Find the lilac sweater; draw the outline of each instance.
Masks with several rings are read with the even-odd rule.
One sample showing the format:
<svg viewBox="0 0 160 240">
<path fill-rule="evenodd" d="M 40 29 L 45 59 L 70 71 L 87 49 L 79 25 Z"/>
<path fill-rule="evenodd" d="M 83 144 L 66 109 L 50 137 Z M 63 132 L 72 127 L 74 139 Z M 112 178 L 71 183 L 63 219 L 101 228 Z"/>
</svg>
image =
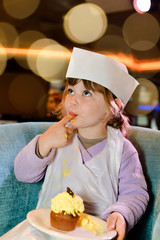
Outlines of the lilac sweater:
<svg viewBox="0 0 160 240">
<path fill-rule="evenodd" d="M 124 144 L 121 163 L 120 168 L 118 179 L 119 183 L 118 188 L 118 193 L 117 202 L 112 205 L 103 212 L 101 216 L 105 221 L 112 212 L 117 211 L 121 213 L 125 217 L 127 224 L 127 229 L 130 230 L 138 221 L 145 211 L 148 203 L 149 197 L 147 191 L 147 186 L 144 177 L 141 165 L 139 159 L 138 154 L 136 150 L 131 143 L 131 142 L 125 139 Z M 32 141 L 27 144 L 17 156 L 15 162 L 14 169 L 17 180 L 24 182 L 37 182 L 41 180 L 45 175 L 46 169 L 54 155 L 54 149 L 52 149 L 49 155 L 45 158 L 41 159 L 37 156 L 35 152 L 37 141 L 40 135 L 37 135 Z M 84 163 L 90 160 L 103 149 L 106 143 L 107 139 L 106 139 L 101 142 L 85 150 L 80 142 L 79 143 L 80 148 L 82 156 Z"/>
</svg>

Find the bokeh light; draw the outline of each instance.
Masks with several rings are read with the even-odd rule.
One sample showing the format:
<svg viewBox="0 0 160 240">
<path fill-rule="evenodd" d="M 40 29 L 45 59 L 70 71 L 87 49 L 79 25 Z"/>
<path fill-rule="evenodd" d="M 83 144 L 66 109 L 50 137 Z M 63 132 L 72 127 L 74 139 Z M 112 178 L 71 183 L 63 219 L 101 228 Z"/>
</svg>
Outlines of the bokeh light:
<svg viewBox="0 0 160 240">
<path fill-rule="evenodd" d="M 40 39 L 46 38 L 45 37 L 45 35 L 38 31 L 32 30 L 28 30 L 23 32 L 17 37 L 15 42 L 17 43 L 18 41 L 19 45 L 19 48 L 22 49 L 21 52 L 23 54 L 19 55 L 20 54 L 16 55 L 15 54 L 15 59 L 18 64 L 22 67 L 26 69 L 30 69 L 29 68 L 27 61 L 27 57 L 26 50 L 28 51 L 31 45 L 36 41 Z M 23 52 L 23 48 L 24 50 L 24 55 Z"/>
<path fill-rule="evenodd" d="M 94 46 L 94 49 L 99 52 L 104 52 L 104 49 L 106 52 L 119 53 L 129 54 L 131 53 L 131 49 L 126 43 L 122 37 L 117 35 L 106 35 L 103 37 L 99 40 L 98 40 Z"/>
<path fill-rule="evenodd" d="M 71 54 L 69 50 L 63 46 L 59 44 L 52 44 L 42 49 L 39 54 L 37 58 L 37 69 L 41 77 L 50 82 L 54 81 L 54 79 L 60 79 L 64 80 L 70 57 Z"/>
<path fill-rule="evenodd" d="M 0 74 L 1 76 L 4 72 L 6 68 L 7 64 L 7 56 L 6 51 L 3 45 L 1 43 L 0 45 Z"/>
<path fill-rule="evenodd" d="M 105 12 L 98 5 L 90 3 L 84 3 L 76 6 L 69 10 L 69 12 L 65 15 L 64 19 L 63 24 L 64 31 L 67 37 L 72 41 L 76 43 L 83 44 L 89 43 L 97 40 L 103 36 L 106 31 L 108 22 L 107 19 Z"/>
<path fill-rule="evenodd" d="M 158 41 L 160 37 L 160 26 L 158 22 L 155 17 L 147 13 L 143 14 L 134 13 L 127 18 L 123 25 L 123 30 L 122 28 L 123 34 L 123 36 L 127 44 L 132 48 L 136 50 L 143 51 L 148 50 L 155 46 Z"/>
<path fill-rule="evenodd" d="M 9 89 L 9 93 L 8 91 L 10 101 L 13 107 L 19 111 L 23 114 L 30 114 L 34 113 L 37 109 L 39 105 L 39 100 L 42 96 L 46 94 L 45 89 L 44 89 L 42 84 L 37 78 L 32 75 L 28 74 L 23 74 L 13 79 L 13 80 L 10 84 Z"/>
<path fill-rule="evenodd" d="M 39 71 L 37 69 L 37 58 L 40 52 L 41 51 L 46 47 L 48 47 L 50 45 L 58 44 L 58 42 L 52 39 L 44 38 L 42 39 L 40 39 L 36 41 L 32 44 L 28 50 L 27 59 L 28 65 L 31 70 L 36 74 L 39 75 Z"/>
<path fill-rule="evenodd" d="M 145 115 L 146 115 L 155 109 L 158 104 L 159 96 L 159 94 L 158 89 L 154 83 L 147 79 L 143 78 L 139 78 L 136 80 L 140 83 L 139 84 L 125 108 L 125 111 L 130 114 L 134 116 Z"/>
<path fill-rule="evenodd" d="M 18 35 L 18 33 L 16 29 L 12 24 L 5 22 L 0 22 L 0 41 L 1 43 L 5 48 L 18 47 L 18 40 L 16 43 L 15 41 Z M 9 56 L 8 54 L 8 59 L 12 57 L 13 56 L 11 53 Z"/>
<path fill-rule="evenodd" d="M 141 13 L 148 12 L 151 6 L 151 0 L 134 0 L 133 3 L 133 5 L 135 9 L 138 13 Z"/>
<path fill-rule="evenodd" d="M 48 95 L 46 91 L 42 96 L 40 96 L 37 106 L 36 111 L 37 111 L 38 117 L 42 118 L 43 120 L 45 115 L 46 117 L 46 103 Z"/>
<path fill-rule="evenodd" d="M 144 63 L 150 63 L 150 70 L 148 65 L 148 71 L 146 67 L 143 72 L 143 70 L 139 71 L 132 71 L 132 69 L 130 69 L 130 73 L 136 78 L 140 78 L 141 77 L 149 79 L 159 72 L 160 68 L 160 60 L 159 63 L 159 69 L 154 69 L 154 62 L 158 61 L 160 54 L 160 50 L 157 45 L 152 48 L 148 50 L 144 51 L 139 51 L 133 50 L 132 52 L 135 57 L 135 58 L 139 60 L 138 65 L 139 66 Z"/>
<path fill-rule="evenodd" d="M 39 5 L 40 1 L 41 0 L 3 0 L 3 6 L 8 15 L 12 16 L 14 18 L 19 19 L 23 19 L 28 17 L 35 12 Z"/>
</svg>

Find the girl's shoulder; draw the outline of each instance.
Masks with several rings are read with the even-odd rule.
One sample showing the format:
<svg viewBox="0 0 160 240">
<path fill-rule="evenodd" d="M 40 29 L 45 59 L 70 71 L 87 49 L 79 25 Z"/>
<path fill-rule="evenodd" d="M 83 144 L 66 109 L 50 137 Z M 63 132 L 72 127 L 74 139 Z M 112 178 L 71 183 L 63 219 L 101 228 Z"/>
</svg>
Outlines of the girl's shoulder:
<svg viewBox="0 0 160 240">
<path fill-rule="evenodd" d="M 133 145 L 129 139 L 125 138 L 124 138 L 123 153 L 122 152 L 123 156 L 127 156 L 126 155 L 129 157 L 133 155 L 133 154 L 137 154 L 137 150 L 136 149 Z"/>
</svg>

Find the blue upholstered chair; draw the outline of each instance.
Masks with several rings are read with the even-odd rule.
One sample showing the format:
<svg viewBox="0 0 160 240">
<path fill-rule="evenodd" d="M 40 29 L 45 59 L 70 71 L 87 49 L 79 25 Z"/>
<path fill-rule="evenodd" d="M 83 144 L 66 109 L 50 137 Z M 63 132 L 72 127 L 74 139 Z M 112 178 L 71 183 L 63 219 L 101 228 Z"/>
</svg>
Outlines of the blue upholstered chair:
<svg viewBox="0 0 160 240">
<path fill-rule="evenodd" d="M 154 220 L 155 218 L 154 224 L 152 238 L 152 240 L 159 240 L 160 238 L 160 180 L 159 182 L 159 186 L 157 195 L 155 203 L 155 209 Z"/>
<path fill-rule="evenodd" d="M 152 240 L 159 240 L 160 238 L 160 212 L 159 212 L 158 216 L 155 222 L 154 228 L 153 229 Z"/>
<path fill-rule="evenodd" d="M 35 208 L 38 200 L 38 194 L 41 188 L 43 180 L 38 183 L 22 183 L 17 181 L 14 175 L 14 160 L 19 151 L 35 136 L 40 133 L 42 133 L 52 124 L 45 122 L 36 122 L 30 123 L 20 123 L 0 125 L 0 236 L 1 236 L 12 228 L 26 218 L 27 213 L 31 210 Z M 152 232 L 154 221 L 155 221 L 156 211 L 155 203 L 157 202 L 156 198 L 158 198 L 158 187 L 160 183 L 159 179 L 160 175 L 160 131 L 138 127 L 133 127 L 130 139 L 133 144 L 137 148 L 147 181 L 150 197 L 149 205 L 145 214 L 138 223 L 127 236 L 127 240 L 135 239 L 138 240 L 152 240 Z"/>
</svg>

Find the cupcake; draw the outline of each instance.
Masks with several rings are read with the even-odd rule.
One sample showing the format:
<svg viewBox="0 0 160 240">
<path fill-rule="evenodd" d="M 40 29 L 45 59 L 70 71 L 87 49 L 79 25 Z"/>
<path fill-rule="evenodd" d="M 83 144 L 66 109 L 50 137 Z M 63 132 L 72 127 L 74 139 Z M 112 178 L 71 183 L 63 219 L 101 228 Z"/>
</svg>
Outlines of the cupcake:
<svg viewBox="0 0 160 240">
<path fill-rule="evenodd" d="M 50 222 L 52 226 L 58 229 L 66 231 L 70 231 L 74 230 L 76 226 L 78 221 L 81 214 L 84 210 L 84 206 L 82 198 L 76 195 L 68 188 L 67 187 L 67 192 L 64 192 L 60 193 L 51 200 L 51 205 Z"/>
</svg>

